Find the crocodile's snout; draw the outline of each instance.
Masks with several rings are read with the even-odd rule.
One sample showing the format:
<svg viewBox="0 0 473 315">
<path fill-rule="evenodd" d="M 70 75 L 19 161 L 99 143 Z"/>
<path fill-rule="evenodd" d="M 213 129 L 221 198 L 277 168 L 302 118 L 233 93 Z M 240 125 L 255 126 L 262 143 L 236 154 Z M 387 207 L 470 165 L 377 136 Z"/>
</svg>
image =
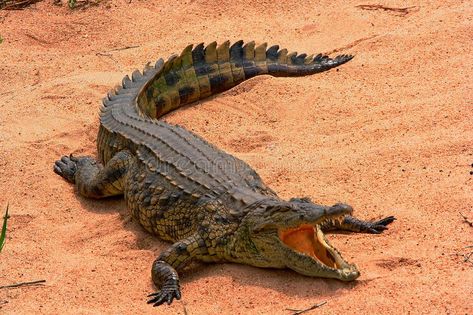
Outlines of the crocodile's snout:
<svg viewBox="0 0 473 315">
<path fill-rule="evenodd" d="M 350 205 L 342 203 L 338 203 L 332 206 L 327 209 L 327 214 L 330 215 L 343 215 L 350 214 L 353 212 L 353 208 Z"/>
</svg>

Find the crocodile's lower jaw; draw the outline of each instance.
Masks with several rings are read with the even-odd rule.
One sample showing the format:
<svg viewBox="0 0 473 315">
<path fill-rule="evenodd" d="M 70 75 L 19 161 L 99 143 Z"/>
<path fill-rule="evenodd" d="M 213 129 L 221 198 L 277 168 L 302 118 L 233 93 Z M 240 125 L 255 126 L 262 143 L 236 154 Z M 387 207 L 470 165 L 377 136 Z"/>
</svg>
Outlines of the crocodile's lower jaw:
<svg viewBox="0 0 473 315">
<path fill-rule="evenodd" d="M 301 226 L 280 231 L 279 232 L 279 237 L 284 244 L 300 254 L 306 255 L 312 258 L 316 264 L 320 265 L 320 276 L 323 277 L 335 278 L 346 281 L 350 281 L 356 279 L 359 275 L 358 269 L 353 265 L 346 262 L 335 248 L 329 244 L 319 225 L 301 225 Z"/>
</svg>

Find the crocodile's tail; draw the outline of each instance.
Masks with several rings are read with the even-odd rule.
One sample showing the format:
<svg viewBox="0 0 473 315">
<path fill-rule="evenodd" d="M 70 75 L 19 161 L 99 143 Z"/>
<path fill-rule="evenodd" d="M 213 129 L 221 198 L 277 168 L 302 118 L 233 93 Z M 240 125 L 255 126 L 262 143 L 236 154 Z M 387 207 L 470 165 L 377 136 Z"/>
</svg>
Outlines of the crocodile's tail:
<svg viewBox="0 0 473 315">
<path fill-rule="evenodd" d="M 320 54 L 316 56 L 304 54 L 288 53 L 287 49 L 280 49 L 277 45 L 267 48 L 266 42 L 255 47 L 254 40 L 245 44 L 240 40 L 231 45 L 229 40 L 217 47 L 217 42 L 212 42 L 206 47 L 202 44 L 187 46 L 179 56 L 173 55 L 164 64 L 159 60 L 153 78 L 147 81 L 140 89 L 136 99 L 136 104 L 142 115 L 152 118 L 157 118 L 179 107 L 192 102 L 229 89 L 249 78 L 262 74 L 267 74 L 275 76 L 302 76 L 324 71 L 340 65 L 352 59 L 352 55 L 340 55 L 332 59 L 327 56 Z M 134 81 L 140 81 L 139 73 L 133 73 L 137 77 Z M 134 82 L 124 82 L 123 86 L 129 85 Z"/>
<path fill-rule="evenodd" d="M 137 134 L 137 128 L 146 129 L 150 122 L 147 118 L 157 118 L 181 106 L 231 88 L 249 78 L 262 74 L 267 74 L 275 76 L 301 76 L 324 71 L 342 64 L 354 58 L 350 55 L 341 55 L 332 59 L 321 54 L 314 57 L 304 54 L 288 53 L 286 49 L 279 49 L 279 45 L 268 48 L 266 43 L 255 47 L 254 41 L 243 45 L 243 41 L 238 41 L 230 47 L 230 43 L 226 41 L 218 47 L 215 41 L 206 47 L 202 44 L 195 46 L 190 45 L 184 49 L 180 56 L 174 55 L 165 62 L 160 58 L 153 67 L 148 64 L 142 73 L 136 69 L 132 74 L 132 78 L 125 76 L 122 81 L 122 85 L 109 92 L 103 101 L 100 118 L 101 122 L 97 143 L 100 159 L 105 163 L 117 152 L 125 148 L 129 148 L 144 139 L 135 139 L 130 142 L 130 137 Z M 109 133 L 116 133 L 115 137 L 109 137 Z M 131 128 L 136 132 L 124 131 Z"/>
</svg>

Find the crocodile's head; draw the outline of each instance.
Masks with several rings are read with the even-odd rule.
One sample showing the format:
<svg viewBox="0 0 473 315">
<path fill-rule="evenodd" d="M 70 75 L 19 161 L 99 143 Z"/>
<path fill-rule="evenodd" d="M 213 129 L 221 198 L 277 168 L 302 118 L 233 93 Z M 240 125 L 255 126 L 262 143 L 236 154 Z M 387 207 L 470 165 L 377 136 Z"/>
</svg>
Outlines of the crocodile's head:
<svg viewBox="0 0 473 315">
<path fill-rule="evenodd" d="M 329 243 L 322 231 L 321 226 L 330 221 L 343 220 L 344 216 L 352 212 L 352 208 L 344 204 L 336 204 L 330 207 L 317 205 L 310 202 L 287 202 L 282 201 L 267 205 L 261 205 L 248 213 L 244 220 L 245 231 L 247 235 L 247 241 L 251 249 L 253 260 L 245 262 L 261 267 L 289 268 L 308 276 L 334 278 L 345 281 L 355 280 L 360 274 L 356 266 L 344 260 L 338 250 Z"/>
</svg>

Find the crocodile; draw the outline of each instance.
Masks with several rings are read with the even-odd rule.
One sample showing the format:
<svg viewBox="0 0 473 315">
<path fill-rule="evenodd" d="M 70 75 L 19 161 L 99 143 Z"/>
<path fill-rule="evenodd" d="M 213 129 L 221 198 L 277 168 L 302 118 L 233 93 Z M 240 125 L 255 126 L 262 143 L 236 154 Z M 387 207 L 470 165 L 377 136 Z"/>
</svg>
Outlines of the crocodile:
<svg viewBox="0 0 473 315">
<path fill-rule="evenodd" d="M 147 231 L 172 244 L 168 249 L 160 253 L 151 268 L 151 275 L 157 291 L 149 295 L 148 303 L 158 306 L 182 298 L 178 273 L 193 261 L 210 262 L 233 262 L 268 268 L 289 268 L 303 275 L 351 281 L 360 276 L 358 268 L 344 260 L 338 250 L 330 244 L 325 235 L 326 231 L 339 230 L 380 234 L 395 218 L 391 216 L 375 221 L 364 221 L 351 216 L 353 209 L 350 205 L 339 203 L 329 206 L 316 204 L 306 197 L 284 200 L 265 184 L 257 173 L 245 162 L 221 150 L 187 129 L 157 119 L 167 113 L 192 102 L 229 89 L 246 80 L 258 75 L 285 76 L 302 76 L 325 71 L 343 64 L 352 59 L 353 55 L 341 55 L 331 58 L 323 54 L 313 55 L 290 53 L 277 45 L 269 47 L 266 43 L 256 46 L 254 40 L 245 44 L 240 40 L 230 46 L 230 42 L 190 45 L 185 48 L 180 55 L 173 55 L 165 62 L 161 57 L 154 66 L 148 63 L 142 72 L 135 70 L 130 77 L 125 75 L 120 86 L 110 91 L 103 100 L 97 142 L 98 159 L 88 156 L 64 156 L 55 162 L 53 170 L 68 181 L 74 183 L 81 196 L 98 199 L 123 194 L 132 216 Z"/>
</svg>

